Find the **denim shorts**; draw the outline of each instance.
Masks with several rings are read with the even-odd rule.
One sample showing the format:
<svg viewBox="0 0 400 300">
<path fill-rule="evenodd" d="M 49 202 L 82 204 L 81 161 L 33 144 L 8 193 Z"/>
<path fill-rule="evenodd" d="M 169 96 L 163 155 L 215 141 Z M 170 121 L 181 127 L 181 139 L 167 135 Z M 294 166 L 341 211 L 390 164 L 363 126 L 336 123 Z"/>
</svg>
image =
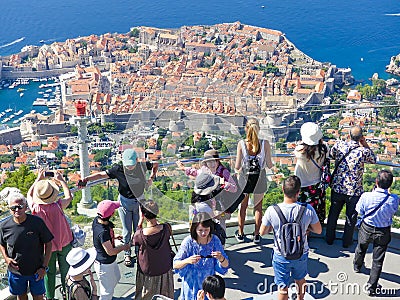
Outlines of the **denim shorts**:
<svg viewBox="0 0 400 300">
<path fill-rule="evenodd" d="M 274 270 L 274 281 L 278 288 L 284 288 L 289 286 L 290 276 L 295 280 L 300 280 L 304 278 L 308 273 L 307 265 L 308 259 L 308 253 L 303 254 L 302 258 L 295 260 L 288 260 L 281 255 L 279 255 L 274 252 L 272 261 L 272 265 Z"/>
<path fill-rule="evenodd" d="M 13 295 L 22 295 L 27 293 L 27 288 L 29 283 L 30 292 L 33 296 L 37 296 L 42 295 L 46 292 L 44 282 L 44 278 L 36 282 L 37 275 L 31 275 L 27 276 L 14 274 L 8 271 L 8 280 L 10 293 Z"/>
</svg>

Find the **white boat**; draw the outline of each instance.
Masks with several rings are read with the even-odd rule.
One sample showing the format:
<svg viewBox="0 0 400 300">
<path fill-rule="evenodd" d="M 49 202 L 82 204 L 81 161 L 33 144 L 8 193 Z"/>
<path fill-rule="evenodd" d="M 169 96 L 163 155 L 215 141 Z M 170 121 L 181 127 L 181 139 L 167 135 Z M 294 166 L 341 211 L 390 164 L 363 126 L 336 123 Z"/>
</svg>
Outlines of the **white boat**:
<svg viewBox="0 0 400 300">
<path fill-rule="evenodd" d="M 32 110 L 31 109 L 30 114 L 34 114 L 36 111 L 37 110 Z"/>
<path fill-rule="evenodd" d="M 9 117 L 9 119 L 11 119 L 15 117 L 14 113 L 13 115 L 12 113 Z"/>
<path fill-rule="evenodd" d="M 20 97 L 23 97 L 24 95 L 25 94 L 21 92 L 20 95 Z"/>
<path fill-rule="evenodd" d="M 13 109 L 9 108 L 4 111 L 7 113 L 13 111 L 11 110 Z"/>
<path fill-rule="evenodd" d="M 50 112 L 46 111 L 42 111 L 44 112 L 41 114 L 46 115 Z"/>
<path fill-rule="evenodd" d="M 16 124 L 20 122 L 20 120 L 18 119 L 16 120 L 15 121 L 14 119 L 13 124 Z"/>
<path fill-rule="evenodd" d="M 22 114 L 23 110 L 20 110 L 14 114 L 17 116 L 19 115 Z"/>
<path fill-rule="evenodd" d="M 51 93 L 52 91 L 52 89 L 48 89 L 44 91 L 47 93 Z"/>
<path fill-rule="evenodd" d="M 39 91 L 38 94 L 44 94 L 44 92 L 43 91 Z"/>
<path fill-rule="evenodd" d="M 32 105 L 35 106 L 46 106 L 47 102 L 47 99 L 39 98 L 37 98 L 33 103 Z"/>
<path fill-rule="evenodd" d="M 47 106 L 50 107 L 59 107 L 61 103 L 60 100 L 55 99 L 51 99 L 47 102 Z"/>
<path fill-rule="evenodd" d="M 45 98 L 47 98 L 51 95 L 47 94 L 43 94 L 44 99 Z"/>
</svg>

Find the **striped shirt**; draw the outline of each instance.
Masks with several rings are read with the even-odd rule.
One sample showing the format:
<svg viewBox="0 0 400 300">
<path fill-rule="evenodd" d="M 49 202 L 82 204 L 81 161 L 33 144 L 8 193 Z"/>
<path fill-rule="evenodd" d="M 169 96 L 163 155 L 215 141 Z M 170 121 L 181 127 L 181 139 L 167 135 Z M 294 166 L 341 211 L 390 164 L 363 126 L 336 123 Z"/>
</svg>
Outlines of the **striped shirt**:
<svg viewBox="0 0 400 300">
<path fill-rule="evenodd" d="M 392 222 L 393 216 L 397 211 L 399 206 L 399 197 L 395 194 L 390 194 L 390 195 L 383 205 L 373 214 L 365 218 L 364 221 L 368 225 L 376 227 L 387 227 L 391 226 Z M 362 194 L 356 206 L 356 211 L 361 215 L 365 215 L 374 210 L 384 199 L 388 195 L 388 191 L 381 188 L 377 188 L 370 192 L 366 192 Z"/>
</svg>

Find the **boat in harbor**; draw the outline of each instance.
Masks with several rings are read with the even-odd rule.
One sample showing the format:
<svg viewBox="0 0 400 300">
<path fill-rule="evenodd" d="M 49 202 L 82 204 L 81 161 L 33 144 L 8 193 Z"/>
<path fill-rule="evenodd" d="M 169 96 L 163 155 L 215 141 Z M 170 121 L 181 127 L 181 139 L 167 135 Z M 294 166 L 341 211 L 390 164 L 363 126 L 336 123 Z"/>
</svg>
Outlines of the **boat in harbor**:
<svg viewBox="0 0 400 300">
<path fill-rule="evenodd" d="M 19 93 L 20 93 L 26 90 L 27 89 L 22 88 L 18 88 L 17 91 Z"/>
<path fill-rule="evenodd" d="M 23 113 L 23 112 L 24 111 L 22 109 L 18 111 L 14 114 L 17 116 Z"/>
<path fill-rule="evenodd" d="M 13 111 L 11 110 L 13 109 L 9 108 L 4 111 L 7 113 Z"/>
<path fill-rule="evenodd" d="M 21 92 L 20 95 L 20 97 L 23 97 L 24 95 L 25 94 Z"/>
<path fill-rule="evenodd" d="M 37 98 L 33 103 L 32 105 L 35 106 L 46 106 L 47 102 L 47 99 L 41 98 Z"/>
</svg>

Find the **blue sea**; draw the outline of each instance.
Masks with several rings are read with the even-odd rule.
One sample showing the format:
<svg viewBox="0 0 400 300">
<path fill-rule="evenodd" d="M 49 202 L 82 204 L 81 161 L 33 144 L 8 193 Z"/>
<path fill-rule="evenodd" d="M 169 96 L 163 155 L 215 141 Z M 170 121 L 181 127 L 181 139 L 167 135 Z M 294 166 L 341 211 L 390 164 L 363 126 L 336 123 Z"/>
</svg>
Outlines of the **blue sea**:
<svg viewBox="0 0 400 300">
<path fill-rule="evenodd" d="M 16 0 L 10 1 L 0 0 L 1 7 L 0 20 L 0 55 L 6 55 L 18 52 L 23 46 L 32 44 L 39 45 L 41 40 L 50 43 L 80 36 L 110 32 L 128 32 L 130 27 L 143 25 L 164 28 L 175 28 L 185 25 L 212 24 L 238 21 L 247 24 L 281 30 L 302 51 L 319 61 L 329 61 L 340 67 L 351 67 L 357 80 L 367 80 L 376 72 L 383 78 L 389 77 L 384 71 L 392 56 L 400 53 L 400 0 L 361 0 L 357 1 L 339 0 L 334 1 L 320 0 L 304 0 L 300 1 L 286 0 L 205 0 L 201 1 L 187 0 L 164 1 L 136 0 L 83 0 L 54 0 L 50 1 L 40 0 Z M 0 110 L 13 104 L 6 101 L 9 91 L 0 91 Z M 19 106 L 26 102 L 26 107 L 31 104 L 29 96 L 14 100 Z"/>
</svg>

